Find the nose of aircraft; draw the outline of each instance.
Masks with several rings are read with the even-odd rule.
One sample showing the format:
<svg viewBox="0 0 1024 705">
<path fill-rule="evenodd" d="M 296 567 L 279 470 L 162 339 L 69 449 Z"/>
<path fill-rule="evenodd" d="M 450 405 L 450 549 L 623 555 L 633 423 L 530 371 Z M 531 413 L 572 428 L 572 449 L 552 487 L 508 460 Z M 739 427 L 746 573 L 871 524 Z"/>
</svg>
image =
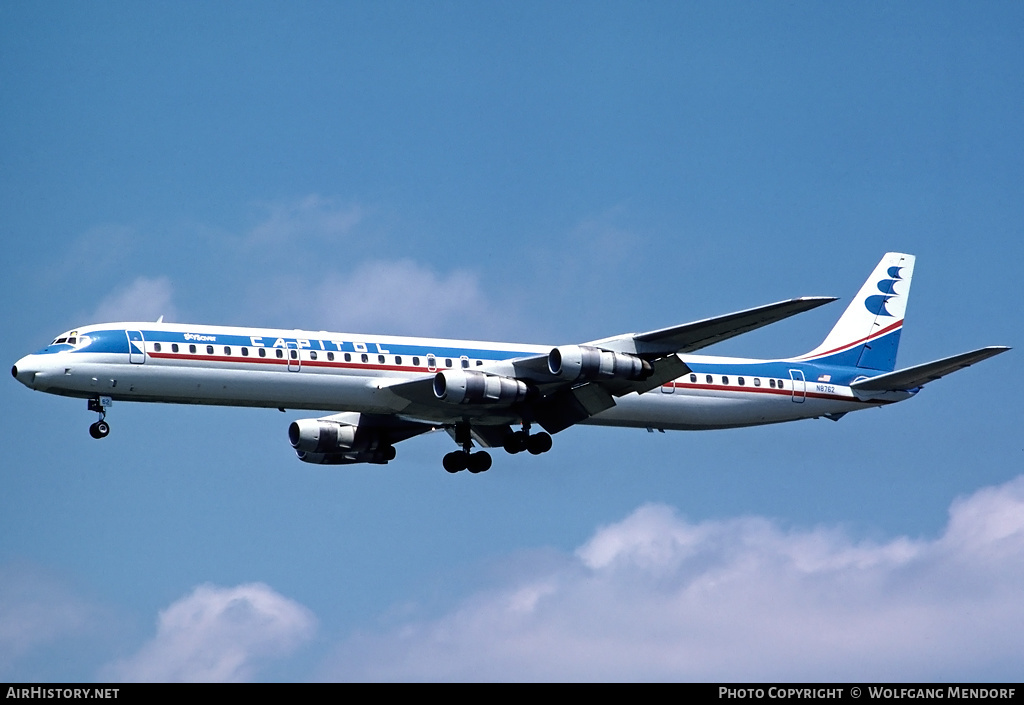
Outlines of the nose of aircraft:
<svg viewBox="0 0 1024 705">
<path fill-rule="evenodd" d="M 13 377 L 30 388 L 34 386 L 35 379 L 38 369 L 36 365 L 33 365 L 30 359 L 31 356 L 26 356 L 16 362 L 11 371 Z"/>
</svg>

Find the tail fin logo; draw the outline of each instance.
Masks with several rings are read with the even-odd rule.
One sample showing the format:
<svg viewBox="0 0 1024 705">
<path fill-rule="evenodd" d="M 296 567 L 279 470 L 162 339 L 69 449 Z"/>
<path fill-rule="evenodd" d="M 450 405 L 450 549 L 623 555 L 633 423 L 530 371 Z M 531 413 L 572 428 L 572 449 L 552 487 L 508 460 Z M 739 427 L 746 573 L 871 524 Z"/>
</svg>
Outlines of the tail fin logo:
<svg viewBox="0 0 1024 705">
<path fill-rule="evenodd" d="M 887 269 L 888 278 L 880 280 L 876 285 L 881 294 L 866 297 L 865 302 L 865 306 L 872 314 L 892 317 L 892 314 L 886 309 L 886 305 L 889 300 L 897 295 L 894 290 L 896 282 L 902 280 L 901 271 L 904 267 L 894 266 Z"/>
</svg>

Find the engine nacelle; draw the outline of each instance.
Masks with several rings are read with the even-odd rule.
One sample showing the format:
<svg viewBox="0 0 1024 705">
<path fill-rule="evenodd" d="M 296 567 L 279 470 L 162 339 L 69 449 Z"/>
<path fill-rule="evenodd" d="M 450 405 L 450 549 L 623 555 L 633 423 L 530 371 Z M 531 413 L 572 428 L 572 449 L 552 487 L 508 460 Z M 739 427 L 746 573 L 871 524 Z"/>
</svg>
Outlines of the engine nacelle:
<svg viewBox="0 0 1024 705">
<path fill-rule="evenodd" d="M 569 381 L 603 379 L 621 379 L 639 381 L 647 378 L 654 372 L 650 363 L 634 355 L 603 350 L 593 347 L 572 345 L 555 347 L 548 355 L 548 368 L 552 374 Z"/>
<path fill-rule="evenodd" d="M 296 450 L 296 455 L 301 461 L 314 464 L 333 465 L 364 463 L 385 464 L 396 457 L 396 452 L 393 446 L 387 445 L 378 449 L 358 452 L 344 453 L 314 453 Z"/>
<path fill-rule="evenodd" d="M 396 453 L 388 438 L 378 429 L 362 428 L 357 425 L 327 418 L 298 420 L 291 423 L 288 430 L 289 440 L 299 459 L 308 463 L 332 465 L 360 463 L 374 463 L 383 464 L 393 459 Z"/>
<path fill-rule="evenodd" d="M 433 385 L 435 396 L 439 399 L 454 404 L 472 404 L 476 403 L 487 404 L 510 405 L 525 399 L 529 389 L 524 382 L 512 378 L 475 371 L 459 370 L 446 370 L 436 374 Z"/>
<path fill-rule="evenodd" d="M 291 423 L 288 430 L 289 441 L 295 450 L 311 453 L 329 453 L 341 450 L 355 450 L 357 427 L 353 425 L 319 419 L 302 419 Z"/>
</svg>

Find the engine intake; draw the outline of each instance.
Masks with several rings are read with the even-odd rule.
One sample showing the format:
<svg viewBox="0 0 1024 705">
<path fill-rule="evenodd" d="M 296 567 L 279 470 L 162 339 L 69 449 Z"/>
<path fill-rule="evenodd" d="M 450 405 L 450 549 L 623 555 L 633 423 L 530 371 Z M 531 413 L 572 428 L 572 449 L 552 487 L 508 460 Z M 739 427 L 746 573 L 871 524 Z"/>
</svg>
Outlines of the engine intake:
<svg viewBox="0 0 1024 705">
<path fill-rule="evenodd" d="M 634 355 L 603 350 L 595 347 L 573 345 L 555 347 L 548 355 L 548 366 L 550 373 L 568 381 L 604 379 L 622 379 L 636 381 L 647 379 L 653 372 L 650 363 Z"/>
<path fill-rule="evenodd" d="M 447 370 L 437 373 L 434 379 L 433 387 L 435 396 L 439 399 L 454 404 L 487 404 L 510 405 L 525 399 L 529 389 L 525 383 L 516 379 L 475 371 Z"/>
</svg>

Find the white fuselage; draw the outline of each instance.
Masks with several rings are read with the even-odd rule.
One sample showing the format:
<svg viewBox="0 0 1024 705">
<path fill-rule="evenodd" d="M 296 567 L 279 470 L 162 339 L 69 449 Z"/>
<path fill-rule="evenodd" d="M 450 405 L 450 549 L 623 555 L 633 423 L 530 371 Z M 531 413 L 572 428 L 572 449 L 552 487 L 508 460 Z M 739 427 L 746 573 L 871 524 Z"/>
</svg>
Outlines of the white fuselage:
<svg viewBox="0 0 1024 705">
<path fill-rule="evenodd" d="M 131 401 L 238 406 L 409 415 L 412 419 L 445 425 L 466 418 L 466 407 L 438 403 L 430 409 L 410 408 L 410 402 L 389 390 L 394 383 L 432 376 L 439 371 L 462 368 L 486 370 L 506 360 L 549 353 L 551 346 L 527 345 L 405 337 L 339 334 L 320 331 L 282 330 L 157 323 L 121 323 L 85 327 L 69 333 L 41 351 L 18 360 L 13 371 L 17 379 L 33 389 L 66 396 Z M 615 406 L 588 419 L 587 424 L 690 430 L 767 424 L 812 417 L 832 416 L 909 397 L 863 400 L 855 396 L 848 384 L 864 370 L 833 368 L 798 360 L 759 360 L 690 355 L 679 356 L 693 372 L 643 394 L 630 393 L 617 399 Z M 487 422 L 516 423 L 514 410 Z"/>
</svg>

